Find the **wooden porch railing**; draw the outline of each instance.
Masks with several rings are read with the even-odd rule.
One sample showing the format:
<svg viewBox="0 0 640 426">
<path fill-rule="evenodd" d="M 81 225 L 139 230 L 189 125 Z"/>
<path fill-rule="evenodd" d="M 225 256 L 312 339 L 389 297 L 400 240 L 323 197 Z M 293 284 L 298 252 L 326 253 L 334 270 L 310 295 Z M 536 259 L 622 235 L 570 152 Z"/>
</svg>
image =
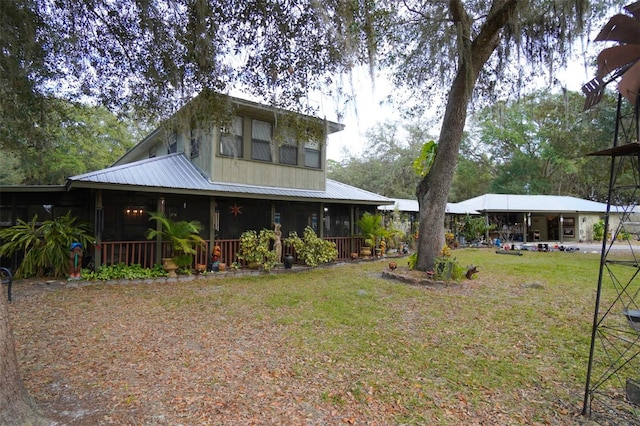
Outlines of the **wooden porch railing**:
<svg viewBox="0 0 640 426">
<path fill-rule="evenodd" d="M 155 265 L 156 241 L 110 241 L 101 243 L 101 265 L 107 265 L 124 264 L 128 265 L 139 264 L 144 268 L 151 268 Z M 350 259 L 350 253 L 359 251 L 364 242 L 363 237 L 329 237 L 325 240 L 334 242 L 338 251 L 338 260 Z M 236 255 L 239 251 L 240 243 L 238 239 L 228 239 L 224 240 L 216 240 L 215 244 L 221 247 L 221 257 L 220 261 L 230 265 L 237 260 Z M 212 246 L 208 240 L 205 248 L 197 247 L 197 253 L 194 257 L 194 264 L 204 264 L 208 265 L 211 261 Z M 167 257 L 169 247 L 167 243 L 162 243 L 162 257 Z"/>
</svg>

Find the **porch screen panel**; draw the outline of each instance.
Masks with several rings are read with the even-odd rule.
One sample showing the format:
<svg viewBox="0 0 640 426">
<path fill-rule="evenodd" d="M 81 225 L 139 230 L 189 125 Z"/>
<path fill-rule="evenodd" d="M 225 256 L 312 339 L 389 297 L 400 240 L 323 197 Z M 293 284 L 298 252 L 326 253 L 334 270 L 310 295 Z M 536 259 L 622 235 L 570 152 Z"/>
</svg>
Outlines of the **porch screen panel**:
<svg viewBox="0 0 640 426">
<path fill-rule="evenodd" d="M 333 205 L 326 205 L 325 218 L 325 236 L 330 237 L 347 237 L 351 235 L 350 222 L 350 205 L 331 204 Z"/>
<path fill-rule="evenodd" d="M 271 123 L 257 120 L 253 120 L 252 125 L 252 149 L 251 158 L 255 160 L 266 161 L 272 161 L 271 152 L 272 127 Z"/>
<path fill-rule="evenodd" d="M 231 129 L 223 129 L 221 133 L 220 144 L 220 154 L 226 156 L 239 157 L 243 157 L 243 121 L 242 117 L 236 116 Z"/>
</svg>

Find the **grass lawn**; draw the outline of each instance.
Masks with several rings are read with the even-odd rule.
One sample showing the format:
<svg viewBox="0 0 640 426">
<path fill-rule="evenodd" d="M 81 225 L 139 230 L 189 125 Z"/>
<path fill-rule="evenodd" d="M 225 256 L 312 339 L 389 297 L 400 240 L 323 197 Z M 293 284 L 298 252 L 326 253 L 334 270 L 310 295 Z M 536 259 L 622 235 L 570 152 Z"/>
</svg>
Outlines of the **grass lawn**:
<svg viewBox="0 0 640 426">
<path fill-rule="evenodd" d="M 400 424 L 447 425 L 592 424 L 581 413 L 599 261 L 598 254 L 554 252 L 549 253 L 527 252 L 522 256 L 499 255 L 487 249 L 465 249 L 452 252 L 462 265 L 475 264 L 481 270 L 474 279 L 444 288 L 418 287 L 380 278 L 385 261 L 357 263 L 287 274 L 201 279 L 177 284 L 95 285 L 44 292 L 19 297 L 27 282 L 15 285 L 16 299 L 10 310 L 23 377 L 29 392 L 47 412 L 62 424 L 105 424 L 326 425 L 347 424 L 392 425 Z"/>
</svg>

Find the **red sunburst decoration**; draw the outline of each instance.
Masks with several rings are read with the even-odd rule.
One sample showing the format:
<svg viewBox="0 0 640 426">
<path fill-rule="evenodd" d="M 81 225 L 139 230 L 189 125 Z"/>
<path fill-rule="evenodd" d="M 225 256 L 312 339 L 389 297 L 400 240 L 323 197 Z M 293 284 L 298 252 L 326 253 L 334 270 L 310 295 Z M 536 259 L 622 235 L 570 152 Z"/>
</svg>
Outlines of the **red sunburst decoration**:
<svg viewBox="0 0 640 426">
<path fill-rule="evenodd" d="M 237 204 L 233 204 L 235 205 L 231 206 L 230 213 L 234 215 L 234 217 L 236 217 L 240 214 L 242 214 L 242 212 L 241 210 L 242 206 L 237 206 Z"/>
</svg>

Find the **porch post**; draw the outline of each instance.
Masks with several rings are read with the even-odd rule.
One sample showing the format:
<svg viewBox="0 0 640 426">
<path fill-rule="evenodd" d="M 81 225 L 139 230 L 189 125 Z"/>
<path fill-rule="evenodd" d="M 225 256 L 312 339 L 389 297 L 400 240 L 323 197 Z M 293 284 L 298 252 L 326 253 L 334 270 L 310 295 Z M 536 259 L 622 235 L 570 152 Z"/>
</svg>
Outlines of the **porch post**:
<svg viewBox="0 0 640 426">
<path fill-rule="evenodd" d="M 94 269 L 96 270 L 101 267 L 102 252 L 101 243 L 102 241 L 101 234 L 103 230 L 104 222 L 104 216 L 102 194 L 102 189 L 97 189 L 95 199 L 94 220 L 95 238 L 96 238 L 94 246 Z"/>
<path fill-rule="evenodd" d="M 162 250 L 162 237 L 158 234 L 156 238 L 155 247 L 155 264 L 161 264 L 163 255 Z M 163 214 L 165 213 L 165 201 L 164 197 L 160 196 L 157 200 L 157 211 Z M 156 229 L 158 232 L 162 231 L 162 226 L 160 221 L 156 221 Z"/>
<path fill-rule="evenodd" d="M 324 204 L 325 203 L 321 202 L 319 207 L 318 222 L 319 222 L 318 227 L 318 237 L 323 239 L 324 235 Z"/>
<path fill-rule="evenodd" d="M 352 253 L 356 251 L 355 237 L 355 211 L 354 206 L 352 203 L 350 206 L 350 253 Z"/>
<path fill-rule="evenodd" d="M 215 197 L 210 197 L 209 219 L 209 239 L 210 243 L 207 249 L 207 254 L 208 258 L 215 243 L 216 233 L 219 229 L 219 216 L 216 211 L 216 206 Z"/>
</svg>

